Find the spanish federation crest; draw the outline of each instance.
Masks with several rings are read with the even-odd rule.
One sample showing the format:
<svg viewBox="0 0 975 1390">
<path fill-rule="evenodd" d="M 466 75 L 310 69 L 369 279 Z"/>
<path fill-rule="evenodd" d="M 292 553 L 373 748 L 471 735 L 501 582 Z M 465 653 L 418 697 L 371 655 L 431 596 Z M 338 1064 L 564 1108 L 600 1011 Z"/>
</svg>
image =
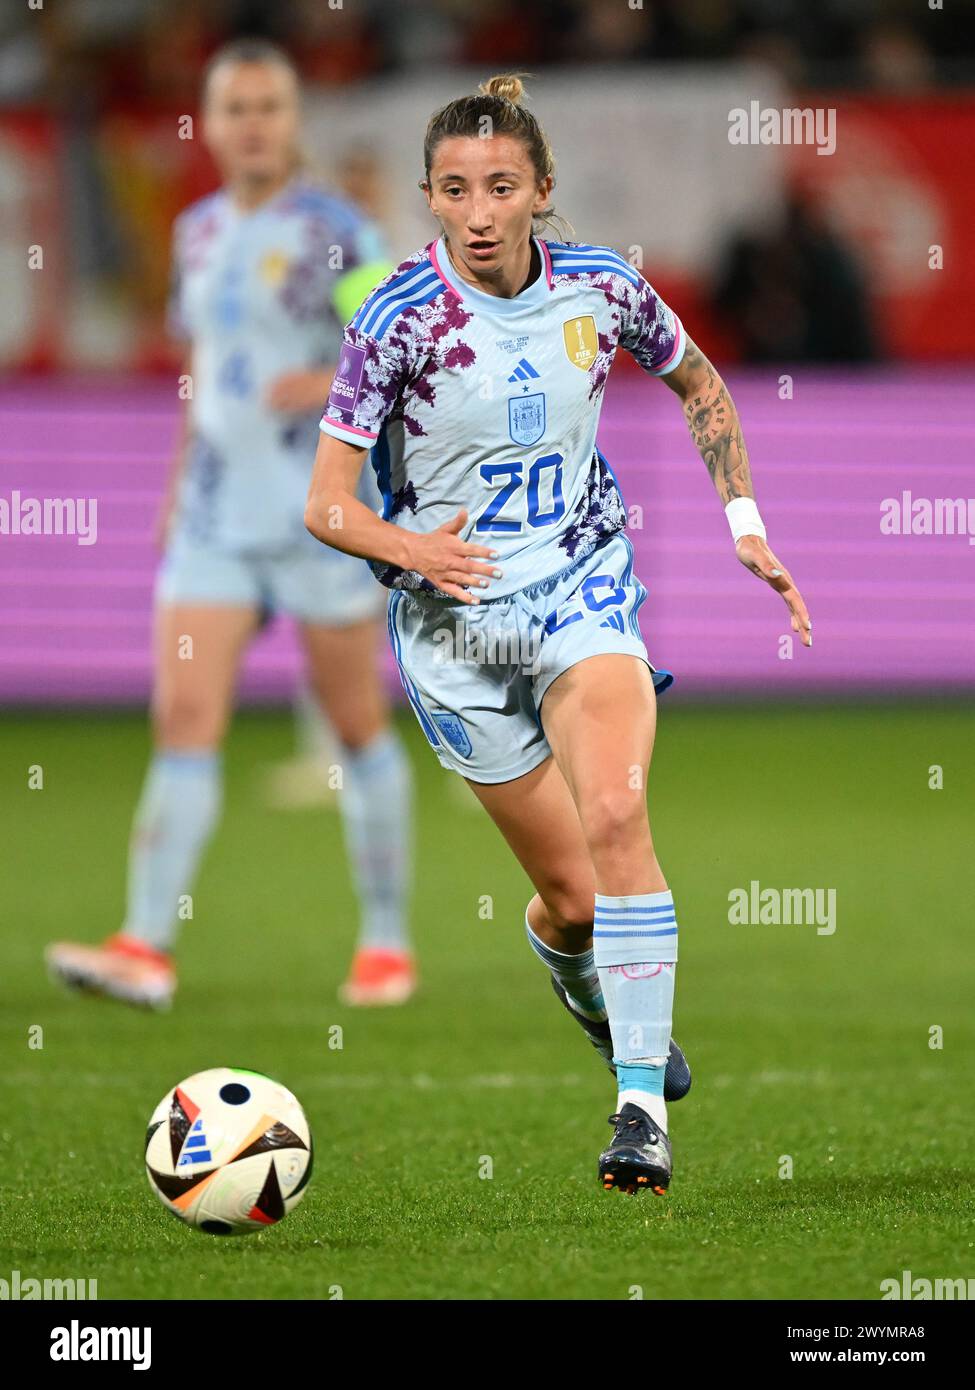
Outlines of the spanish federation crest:
<svg viewBox="0 0 975 1390">
<path fill-rule="evenodd" d="M 545 431 L 545 397 L 543 392 L 520 397 L 508 398 L 509 434 L 515 443 L 522 445 L 531 445 L 541 438 Z"/>
<path fill-rule="evenodd" d="M 583 315 L 563 322 L 564 343 L 566 354 L 570 362 L 582 370 L 587 372 L 598 353 L 598 340 L 595 321 L 592 315 Z"/>
<path fill-rule="evenodd" d="M 472 750 L 472 746 L 463 722 L 458 716 L 447 712 L 431 711 L 432 718 L 451 747 L 462 757 L 470 757 Z"/>
</svg>

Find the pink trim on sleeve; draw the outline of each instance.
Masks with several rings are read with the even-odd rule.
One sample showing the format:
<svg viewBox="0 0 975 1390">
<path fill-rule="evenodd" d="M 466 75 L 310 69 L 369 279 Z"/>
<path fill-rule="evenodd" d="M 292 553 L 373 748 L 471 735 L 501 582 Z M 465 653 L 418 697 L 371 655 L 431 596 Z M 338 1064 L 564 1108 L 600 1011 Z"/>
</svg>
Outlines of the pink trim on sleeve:
<svg viewBox="0 0 975 1390">
<path fill-rule="evenodd" d="M 683 355 L 686 345 L 686 336 L 680 319 L 674 314 L 675 322 L 678 330 L 675 336 L 674 346 L 670 355 L 662 365 L 654 369 L 652 375 L 662 375 L 675 368 L 679 363 Z"/>
<path fill-rule="evenodd" d="M 373 443 L 378 437 L 378 432 L 372 432 L 356 427 L 344 424 L 329 417 L 323 417 L 319 426 L 320 431 L 331 434 L 347 442 L 358 442 L 358 440 L 349 440 L 346 436 L 351 435 Z"/>
</svg>

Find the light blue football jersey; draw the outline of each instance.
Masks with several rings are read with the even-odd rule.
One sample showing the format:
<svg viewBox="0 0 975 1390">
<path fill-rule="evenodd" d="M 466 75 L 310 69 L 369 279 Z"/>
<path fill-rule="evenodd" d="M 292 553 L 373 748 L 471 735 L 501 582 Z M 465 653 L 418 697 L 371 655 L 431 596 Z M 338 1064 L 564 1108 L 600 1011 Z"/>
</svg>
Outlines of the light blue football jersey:
<svg viewBox="0 0 975 1390">
<path fill-rule="evenodd" d="M 486 598 L 502 597 L 564 571 L 625 525 L 623 501 L 612 470 L 595 443 L 605 384 L 617 346 L 625 348 L 648 374 L 663 375 L 678 366 L 687 342 L 680 321 L 633 266 L 610 247 L 534 240 L 542 268 L 536 279 L 512 299 L 490 295 L 462 281 L 452 266 L 442 237 L 400 264 L 365 300 L 347 329 L 321 430 L 347 442 L 367 446 L 383 497 L 383 518 L 415 532 L 429 533 L 466 507 L 470 515 L 462 537 L 498 550 L 503 577 L 479 592 Z M 429 589 L 434 586 L 416 572 L 372 561 L 373 573 L 390 588 Z"/>
<path fill-rule="evenodd" d="M 303 514 L 317 441 L 320 410 L 284 415 L 265 404 L 268 387 L 280 374 L 335 364 L 342 344 L 342 326 L 333 304 L 344 277 L 375 264 L 375 284 L 388 268 L 380 232 L 348 201 L 297 178 L 267 203 L 249 212 L 239 209 L 224 189 L 192 205 L 176 219 L 169 315 L 170 332 L 192 344 L 193 397 L 190 406 L 190 438 L 178 502 L 178 522 L 194 540 L 234 549 L 275 547 L 304 535 Z"/>
</svg>

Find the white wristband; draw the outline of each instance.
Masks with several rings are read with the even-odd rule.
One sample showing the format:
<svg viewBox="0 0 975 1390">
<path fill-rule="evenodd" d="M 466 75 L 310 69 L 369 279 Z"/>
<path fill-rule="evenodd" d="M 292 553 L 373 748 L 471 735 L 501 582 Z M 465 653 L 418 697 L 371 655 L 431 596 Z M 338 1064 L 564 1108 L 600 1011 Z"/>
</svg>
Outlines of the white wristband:
<svg viewBox="0 0 975 1390">
<path fill-rule="evenodd" d="M 736 545 L 741 538 L 747 535 L 755 535 L 766 540 L 766 531 L 756 504 L 752 498 L 741 497 L 733 499 L 725 506 L 725 513 Z"/>
</svg>

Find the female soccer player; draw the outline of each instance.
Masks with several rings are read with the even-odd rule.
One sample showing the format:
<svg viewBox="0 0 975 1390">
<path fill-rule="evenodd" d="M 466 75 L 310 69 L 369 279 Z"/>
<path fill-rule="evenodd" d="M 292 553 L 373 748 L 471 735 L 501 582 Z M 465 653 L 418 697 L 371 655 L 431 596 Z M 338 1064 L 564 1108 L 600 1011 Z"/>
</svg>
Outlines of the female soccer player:
<svg viewBox="0 0 975 1390">
<path fill-rule="evenodd" d="M 537 889 L 525 914 L 529 943 L 551 971 L 557 992 L 615 1068 L 619 1092 L 613 1139 L 599 1158 L 600 1182 L 632 1192 L 666 1190 L 673 1172 L 665 1103 L 668 1054 L 680 1072 L 670 1037 L 678 931 L 673 898 L 656 857 L 648 823 L 646 780 L 655 732 L 655 693 L 672 679 L 651 666 L 636 619 L 647 592 L 635 576 L 619 487 L 595 440 L 604 383 L 618 345 L 674 390 L 727 513 L 739 561 L 783 596 L 803 644 L 811 644 L 810 618 L 790 576 L 765 543 L 737 413 L 717 372 L 686 335 L 680 321 L 627 261 L 605 246 L 538 240 L 532 219 L 548 217 L 554 158 L 536 118 L 521 105 L 521 79 L 502 75 L 435 113 L 426 131 L 424 190 L 443 235 L 397 267 L 366 299 L 349 326 L 326 410 L 305 521 L 315 536 L 349 553 L 367 557 L 391 594 L 387 625 L 409 700 L 442 765 L 460 771 L 489 812 Z M 356 488 L 368 449 L 385 499 L 381 519 L 356 499 Z M 676 1099 L 690 1084 L 685 1067 L 668 1088 Z"/>
<path fill-rule="evenodd" d="M 190 340 L 192 392 L 181 468 L 157 591 L 157 664 L 153 712 L 155 750 L 136 817 L 130 852 L 128 906 L 123 928 L 98 948 L 63 942 L 48 948 L 49 964 L 60 978 L 130 1002 L 167 1005 L 176 984 L 171 951 L 180 908 L 218 814 L 221 788 L 220 753 L 242 652 L 268 610 L 289 613 L 299 625 L 313 688 L 342 744 L 339 802 L 361 907 L 360 943 L 342 996 L 351 1003 L 396 1003 L 410 995 L 415 979 L 405 917 L 411 815 L 408 763 L 391 729 L 377 661 L 386 594 L 362 560 L 323 549 L 308 535 L 302 520 L 317 424 L 341 344 L 341 324 L 386 271 L 376 231 L 349 202 L 318 189 L 300 170 L 298 84 L 286 54 L 262 42 L 230 44 L 210 62 L 204 89 L 204 135 L 224 178 L 220 191 L 190 207 L 175 224 L 173 327 Z"/>
</svg>

